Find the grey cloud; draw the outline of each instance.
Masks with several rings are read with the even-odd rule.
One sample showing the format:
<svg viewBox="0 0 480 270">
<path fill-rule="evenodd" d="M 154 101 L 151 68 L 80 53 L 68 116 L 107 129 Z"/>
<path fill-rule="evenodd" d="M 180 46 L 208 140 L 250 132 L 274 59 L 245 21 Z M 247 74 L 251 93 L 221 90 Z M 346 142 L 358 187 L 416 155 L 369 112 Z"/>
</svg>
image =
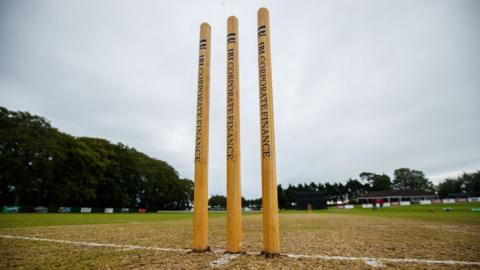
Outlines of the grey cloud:
<svg viewBox="0 0 480 270">
<path fill-rule="evenodd" d="M 240 63 L 242 158 L 242 187 L 244 196 L 251 198 L 261 196 L 256 35 L 256 10 L 263 5 L 270 9 L 278 170 L 278 182 L 284 185 L 304 181 L 343 181 L 364 171 L 392 173 L 395 168 L 406 166 L 422 170 L 435 181 L 461 172 L 480 168 L 480 109 L 477 104 L 480 99 L 480 5 L 475 1 L 304 1 L 295 3 L 288 1 L 190 1 L 173 3 L 165 1 L 69 1 L 7 1 L 0 3 L 0 105 L 16 110 L 25 110 L 45 116 L 59 129 L 77 136 L 94 136 L 125 143 L 152 156 L 169 161 L 185 177 L 193 178 L 193 160 L 198 30 L 201 22 L 208 21 L 212 26 L 212 64 L 210 136 L 210 194 L 225 194 L 225 45 L 226 17 L 236 14 L 240 23 Z"/>
</svg>

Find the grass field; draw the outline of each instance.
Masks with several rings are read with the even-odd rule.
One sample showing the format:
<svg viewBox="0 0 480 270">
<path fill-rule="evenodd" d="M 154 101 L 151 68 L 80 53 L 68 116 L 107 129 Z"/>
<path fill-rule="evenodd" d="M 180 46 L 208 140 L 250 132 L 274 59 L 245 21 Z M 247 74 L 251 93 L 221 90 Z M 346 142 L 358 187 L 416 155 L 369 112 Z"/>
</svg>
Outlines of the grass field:
<svg viewBox="0 0 480 270">
<path fill-rule="evenodd" d="M 406 269 L 480 269 L 480 212 L 472 212 L 471 208 L 480 208 L 479 202 L 447 205 L 416 205 L 391 208 L 375 211 L 371 209 L 332 209 L 320 211 L 280 211 L 280 220 L 282 255 L 274 258 L 265 258 L 259 255 L 262 247 L 262 217 L 260 212 L 244 213 L 243 221 L 244 235 L 243 248 L 248 253 L 237 256 L 224 254 L 226 221 L 224 212 L 213 212 L 209 214 L 209 242 L 214 252 L 192 253 L 188 250 L 191 244 L 192 212 L 169 212 L 145 214 L 0 214 L 0 268 L 45 269 L 57 268 L 64 269 L 153 269 L 196 269 L 215 268 L 238 269 L 288 269 L 301 268 L 374 269 L 383 268 Z M 446 207 L 453 208 L 449 213 L 441 210 Z"/>
</svg>

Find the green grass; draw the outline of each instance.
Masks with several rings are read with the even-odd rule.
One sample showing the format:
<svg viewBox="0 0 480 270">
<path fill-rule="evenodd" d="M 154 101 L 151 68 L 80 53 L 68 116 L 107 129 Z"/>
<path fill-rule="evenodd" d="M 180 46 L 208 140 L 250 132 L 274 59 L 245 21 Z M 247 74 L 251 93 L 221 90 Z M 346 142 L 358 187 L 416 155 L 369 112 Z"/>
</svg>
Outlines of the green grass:
<svg viewBox="0 0 480 270">
<path fill-rule="evenodd" d="M 65 225 L 100 224 L 130 223 L 139 222 L 152 222 L 193 219 L 193 212 L 169 211 L 163 211 L 158 213 L 116 213 L 112 214 L 96 213 L 87 214 L 75 213 L 0 213 L 0 228 L 29 227 Z M 226 215 L 224 211 L 213 211 L 209 213 L 209 218 L 214 218 L 225 217 Z M 245 214 L 243 215 L 259 214 L 259 212 L 250 212 Z"/>
<path fill-rule="evenodd" d="M 193 215 L 192 212 L 170 212 L 166 211 L 159 213 L 140 213 L 118 214 L 105 214 L 101 213 L 95 214 L 65 213 L 50 213 L 44 214 L 38 213 L 30 213 L 0 214 L 0 228 L 29 227 L 64 225 L 99 224 L 129 223 L 138 222 L 152 222 L 176 220 L 185 220 L 192 219 Z M 459 203 L 461 204 L 416 205 L 386 208 L 375 211 L 371 209 L 364 209 L 359 206 L 354 209 L 342 209 L 330 208 L 327 210 L 315 210 L 314 213 L 323 214 L 357 215 L 362 216 L 389 218 L 399 218 L 414 219 L 432 222 L 451 223 L 474 224 L 480 224 L 480 212 L 474 212 L 470 210 L 473 208 L 480 208 L 480 203 Z M 209 212 L 209 218 L 215 218 L 226 217 L 225 212 Z M 289 210 L 287 211 L 280 211 L 281 214 L 289 214 L 304 213 L 308 211 L 301 211 Z M 251 215 L 260 214 L 260 212 L 244 212 L 243 215 Z M 441 210 L 447 207 L 454 209 L 448 212 Z"/>
<path fill-rule="evenodd" d="M 471 224 L 480 224 L 480 212 L 476 212 L 472 211 L 472 208 L 480 208 L 480 203 L 460 203 L 456 204 L 442 204 L 420 205 L 415 205 L 385 208 L 374 211 L 371 209 L 365 209 L 360 206 L 357 206 L 353 209 L 344 209 L 330 208 L 323 213 L 332 214 L 355 215 L 377 217 L 402 218 L 422 220 L 432 222 L 458 223 Z M 443 211 L 444 208 L 452 208 L 452 211 Z"/>
<path fill-rule="evenodd" d="M 0 214 L 0 228 L 27 227 L 45 226 L 64 225 L 96 224 L 126 223 L 156 221 L 169 220 L 188 219 L 193 214 L 185 212 L 174 212 L 170 213 L 166 213 L 156 214 L 152 213 L 144 214 L 137 213 L 123 214 L 111 214 L 95 213 L 91 214 L 69 213 L 22 213 Z"/>
</svg>

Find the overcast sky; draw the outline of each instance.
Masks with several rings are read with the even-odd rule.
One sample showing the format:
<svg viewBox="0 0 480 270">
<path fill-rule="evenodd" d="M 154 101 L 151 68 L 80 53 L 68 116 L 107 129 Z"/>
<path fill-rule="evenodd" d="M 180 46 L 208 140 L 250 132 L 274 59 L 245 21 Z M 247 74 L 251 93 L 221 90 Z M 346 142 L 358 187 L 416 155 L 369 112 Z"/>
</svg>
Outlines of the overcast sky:
<svg viewBox="0 0 480 270">
<path fill-rule="evenodd" d="M 182 177 L 193 178 L 198 44 L 199 29 L 201 22 L 209 22 L 212 27 L 209 194 L 226 194 L 225 144 L 226 138 L 226 18 L 232 14 L 239 18 L 241 122 L 242 192 L 246 198 L 260 197 L 261 193 L 256 11 L 265 5 L 270 12 L 278 181 L 282 185 L 304 182 L 344 181 L 364 171 L 392 174 L 395 168 L 406 167 L 422 170 L 435 182 L 445 177 L 480 168 L 480 1 L 382 1 L 107 1 L 17 1 L 1 0 L 0 5 L 0 105 L 12 110 L 24 110 L 46 117 L 57 128 L 75 136 L 103 137 L 115 143 L 122 142 L 153 157 L 167 161 L 177 169 Z"/>
</svg>

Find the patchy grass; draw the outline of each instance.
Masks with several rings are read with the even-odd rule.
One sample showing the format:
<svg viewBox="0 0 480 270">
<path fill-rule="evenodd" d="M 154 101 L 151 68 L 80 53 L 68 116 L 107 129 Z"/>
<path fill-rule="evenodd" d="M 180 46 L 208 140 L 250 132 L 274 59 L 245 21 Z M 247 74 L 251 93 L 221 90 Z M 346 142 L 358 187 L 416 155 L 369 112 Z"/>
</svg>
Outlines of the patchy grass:
<svg viewBox="0 0 480 270">
<path fill-rule="evenodd" d="M 132 223 L 184 220 L 189 220 L 193 218 L 192 212 L 169 211 L 164 211 L 159 213 L 130 213 L 126 214 L 116 213 L 112 214 L 94 213 L 90 214 L 70 213 L 47 213 L 43 214 L 29 213 L 0 214 L 0 228 L 26 227 L 47 226 L 70 225 L 101 224 Z M 369 209 L 364 209 L 357 205 L 355 209 L 342 209 L 330 208 L 327 210 L 315 210 L 314 213 L 323 214 L 337 214 L 349 216 L 352 215 L 376 217 L 383 217 L 404 218 L 422 220 L 432 222 L 475 224 L 480 223 L 480 212 L 474 212 L 470 210 L 473 208 L 480 208 L 480 203 L 461 203 L 457 204 L 419 205 L 386 208 L 376 211 Z M 225 212 L 220 211 L 218 212 L 209 212 L 209 218 L 225 218 Z M 307 211 L 281 210 L 280 214 L 295 214 L 308 213 Z M 244 212 L 242 216 L 257 215 L 262 214 L 260 212 Z M 442 209 L 448 207 L 454 209 L 449 212 L 442 211 Z"/>
<path fill-rule="evenodd" d="M 409 206 L 373 211 L 369 209 L 356 209 L 352 210 L 334 209 L 323 211 L 281 211 L 280 224 L 282 253 L 297 254 L 383 258 L 408 258 L 438 260 L 454 260 L 480 262 L 480 213 L 469 211 L 473 207 L 479 207 L 479 204 L 456 204 L 452 205 L 431 205 Z M 192 231 L 192 214 L 188 212 L 150 214 L 0 214 L 0 235 L 28 236 L 41 238 L 123 245 L 134 245 L 146 247 L 177 248 L 187 249 L 191 247 Z M 76 269 L 148 269 L 157 268 L 180 269 L 203 269 L 211 267 L 211 262 L 222 257 L 222 253 L 181 253 L 147 250 L 133 250 L 110 247 L 91 247 L 71 244 L 0 238 L 0 269 L 22 268 L 49 269 L 53 268 Z M 304 268 L 345 269 L 374 269 L 362 260 L 345 261 L 303 258 L 276 257 L 270 260 L 258 255 L 262 249 L 262 216 L 257 212 L 245 214 L 243 218 L 243 249 L 251 255 L 242 255 L 231 260 L 221 267 L 232 269 L 293 269 Z M 209 243 L 213 250 L 223 250 L 226 245 L 226 220 L 224 212 L 212 212 L 209 221 Z M 480 269 L 480 266 L 452 265 L 432 265 L 380 262 L 385 268 L 404 269 Z M 453 207 L 453 212 L 441 212 L 442 207 Z"/>
<path fill-rule="evenodd" d="M 374 217 L 385 217 L 421 220 L 431 222 L 455 223 L 468 224 L 476 224 L 480 223 L 480 212 L 476 212 L 472 211 L 472 208 L 480 208 L 480 203 L 458 203 L 456 204 L 442 204 L 420 205 L 416 205 L 393 207 L 384 208 L 374 211 L 371 209 L 365 209 L 360 206 L 357 206 L 353 209 L 345 209 L 329 208 L 325 213 L 334 214 L 367 216 Z M 443 211 L 444 208 L 451 208 L 453 211 Z"/>
<path fill-rule="evenodd" d="M 0 269 L 205 269 L 209 268 L 209 262 L 218 257 L 218 255 L 210 253 L 204 254 L 190 253 L 186 254 L 178 253 L 167 253 L 145 250 L 119 250 L 119 249 L 87 247 L 40 242 L 18 241 L 11 241 L 0 238 L 0 247 L 9 247 L 9 249 L 0 249 Z"/>
</svg>

